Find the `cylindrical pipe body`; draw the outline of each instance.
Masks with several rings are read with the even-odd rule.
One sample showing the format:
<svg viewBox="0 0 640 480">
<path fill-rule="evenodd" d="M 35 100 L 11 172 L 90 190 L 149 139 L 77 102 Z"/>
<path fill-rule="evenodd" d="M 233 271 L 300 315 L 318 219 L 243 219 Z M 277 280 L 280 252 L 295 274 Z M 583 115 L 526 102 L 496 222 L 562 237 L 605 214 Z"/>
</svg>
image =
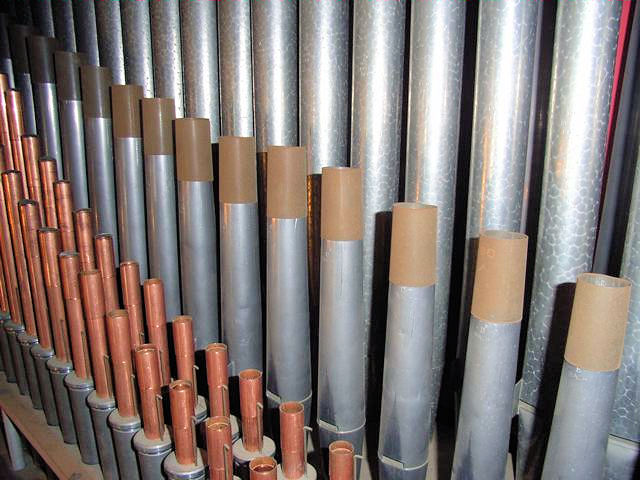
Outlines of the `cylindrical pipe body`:
<svg viewBox="0 0 640 480">
<path fill-rule="evenodd" d="M 39 168 L 42 191 L 44 215 L 43 222 L 43 226 L 54 228 L 58 228 L 54 183 L 58 180 L 57 173 L 57 166 L 54 159 L 48 158 L 44 158 L 39 161 L 38 168 Z"/>
<path fill-rule="evenodd" d="M 1 155 L 3 168 L 8 169 L 13 168 L 13 160 L 11 136 L 10 129 L 7 103 L 6 98 L 6 94 L 9 90 L 8 77 L 3 73 L 0 77 L 0 145 L 2 145 L 2 150 Z"/>
<path fill-rule="evenodd" d="M 329 452 L 329 480 L 354 480 L 355 476 L 355 468 L 354 449 L 353 445 L 346 441 L 335 441 L 330 444 L 328 448 Z"/>
<path fill-rule="evenodd" d="M 24 197 L 36 202 L 40 223 L 44 223 L 44 208 L 42 196 L 42 188 L 38 163 L 40 156 L 38 137 L 34 136 L 24 136 L 21 138 L 23 151 L 25 172 L 22 172 L 23 180 L 26 179 L 27 189 L 23 191 Z"/>
<path fill-rule="evenodd" d="M 45 416 L 48 425 L 54 426 L 58 426 L 59 422 L 52 378 L 47 366 L 48 361 L 54 357 L 54 353 L 53 349 L 43 349 L 41 345 L 35 345 L 31 350 L 31 354 L 34 358 L 36 371 L 40 390 L 40 395 L 42 406 Z"/>
<path fill-rule="evenodd" d="M 131 84 L 142 85 L 145 97 L 154 97 L 154 81 L 152 57 L 151 24 L 149 6 L 149 0 L 130 1 L 120 2 L 120 8 L 125 75 L 126 83 Z"/>
<path fill-rule="evenodd" d="M 111 71 L 114 84 L 126 84 L 125 75 L 123 45 L 121 14 L 120 10 L 121 2 L 103 1 L 96 1 L 95 6 L 96 24 L 100 26 L 97 30 L 97 36 L 100 65 L 107 68 Z"/>
<path fill-rule="evenodd" d="M 95 435 L 101 470 L 105 480 L 119 480 L 118 468 L 112 434 L 111 430 L 108 424 L 108 419 L 110 415 L 115 409 L 115 400 L 110 397 L 101 398 L 94 389 L 87 398 L 87 403 L 91 410 L 91 414 Z"/>
<path fill-rule="evenodd" d="M 197 369 L 195 362 L 193 327 L 193 323 L 191 317 L 187 316 L 180 316 L 175 318 L 172 325 L 173 329 L 173 341 L 175 349 L 175 359 L 177 370 L 177 378 L 189 382 L 191 386 L 191 390 L 194 396 L 193 403 L 193 412 L 192 416 L 196 424 L 202 423 L 207 415 L 206 403 L 203 396 L 198 395 L 198 383 L 196 375 Z"/>
<path fill-rule="evenodd" d="M 97 25 L 96 18 L 95 5 L 93 1 L 77 0 L 72 0 L 73 6 L 73 13 L 75 24 L 75 32 L 77 51 L 85 54 L 88 64 L 96 66 L 100 64 L 99 58 Z"/>
<path fill-rule="evenodd" d="M 103 285 L 105 308 L 107 312 L 121 308 L 120 307 L 119 292 L 118 287 L 113 240 L 111 234 L 99 234 L 94 237 L 95 252 L 97 267 L 101 275 Z"/>
<path fill-rule="evenodd" d="M 158 440 L 149 439 L 145 434 L 144 430 L 138 431 L 133 438 L 133 445 L 137 453 L 138 464 L 140 469 L 140 478 L 143 480 L 154 480 L 163 477 L 163 463 L 171 451 L 172 443 L 168 428 L 164 428 L 162 437 Z"/>
<path fill-rule="evenodd" d="M 18 388 L 21 395 L 25 395 L 29 394 L 29 388 L 26 375 L 26 369 L 20 344 L 18 340 L 18 336 L 24 333 L 24 325 L 16 323 L 10 320 L 6 320 L 4 323 L 4 328 L 7 335 L 11 354 L 14 364 L 14 371 Z M 42 383 L 38 375 L 38 379 L 39 387 Z M 42 392 L 41 394 L 41 403 L 42 401 Z"/>
<path fill-rule="evenodd" d="M 158 352 L 161 372 L 161 385 L 168 385 L 171 377 L 170 362 L 170 354 L 168 345 L 167 330 L 167 323 L 163 284 L 162 280 L 158 279 L 149 279 L 144 282 L 143 287 L 147 328 L 149 338 L 149 342 L 155 346 Z"/>
<path fill-rule="evenodd" d="M 56 355 L 47 362 L 47 367 L 51 376 L 51 380 L 54 394 L 58 419 L 60 428 L 64 442 L 68 444 L 77 444 L 77 439 L 71 406 L 69 391 L 66 387 L 64 381 L 65 377 L 71 373 L 73 369 L 73 365 L 69 362 L 59 360 Z"/>
<path fill-rule="evenodd" d="M 11 324 L 22 324 L 23 322 L 20 294 L 20 289 L 18 281 L 17 272 L 13 250 L 11 237 L 11 233 L 6 206 L 4 194 L 0 194 L 0 252 L 2 259 L 2 265 L 3 275 L 7 291 L 8 302 Z"/>
<path fill-rule="evenodd" d="M 228 416 L 213 416 L 206 421 L 206 432 L 209 475 L 212 480 L 232 480 L 233 474 L 233 460 L 232 451 L 231 428 Z"/>
<path fill-rule="evenodd" d="M 13 164 L 13 168 L 23 174 L 22 182 L 24 192 L 28 192 L 27 180 L 22 138 L 25 134 L 25 130 L 23 122 L 23 110 L 21 94 L 18 90 L 9 90 L 5 92 L 5 97 L 7 105 L 7 109 L 10 139 Z"/>
<path fill-rule="evenodd" d="M 93 390 L 93 382 L 91 378 L 84 379 L 77 376 L 75 372 L 71 372 L 64 379 L 65 386 L 68 388 L 71 409 L 80 453 L 83 463 L 91 465 L 98 464 L 99 460 L 94 428 L 92 422 L 89 405 L 87 405 L 87 399 L 89 395 Z"/>
<path fill-rule="evenodd" d="M 15 24 L 9 26 L 9 42 L 13 63 L 15 87 L 21 94 L 23 105 L 24 125 L 25 133 L 34 135 L 37 133 L 30 68 L 26 41 L 27 37 L 33 33 L 33 27 Z"/>
<path fill-rule="evenodd" d="M 162 400 L 161 389 L 162 381 L 159 358 L 159 350 L 152 344 L 145 344 L 138 347 L 134 352 L 139 392 L 140 396 L 142 419 L 145 437 L 149 440 L 154 441 L 159 441 L 162 439 L 165 429 L 162 406 Z"/>
<path fill-rule="evenodd" d="M 74 212 L 74 221 L 76 238 L 76 242 L 80 258 L 81 271 L 86 271 L 96 269 L 94 245 L 94 239 L 91 209 L 81 209 Z"/>
<path fill-rule="evenodd" d="M 74 18 L 72 0 L 66 0 L 64 1 L 55 1 L 51 2 L 52 13 L 54 25 L 55 35 L 61 49 L 70 52 L 76 52 L 76 39 Z"/>
<path fill-rule="evenodd" d="M 36 0 L 30 0 L 33 23 L 36 28 L 44 35 L 51 37 L 55 37 L 55 28 L 53 20 L 53 15 L 51 2 Z"/>
<path fill-rule="evenodd" d="M 123 262 L 120 267 L 120 271 L 123 299 L 123 305 L 127 312 L 129 320 L 130 350 L 134 349 L 139 345 L 144 343 L 144 328 L 143 303 L 141 295 L 140 278 L 138 264 L 135 262 Z"/>
<path fill-rule="evenodd" d="M 136 452 L 133 447 L 133 439 L 142 427 L 139 415 L 131 416 L 123 416 L 117 407 L 108 417 L 108 422 L 111 429 L 120 478 L 137 480 L 141 477 Z"/>
<path fill-rule="evenodd" d="M 9 43 L 9 35 L 8 31 L 9 15 L 5 13 L 0 15 L 0 72 L 5 75 L 6 75 L 9 88 L 15 88 L 13 68 Z"/>
<path fill-rule="evenodd" d="M 6 312 L 0 311 L 0 355 L 2 356 L 3 368 L 7 382 L 12 383 L 16 383 L 16 376 L 14 363 L 16 362 L 12 357 L 11 349 L 7 333 L 5 329 L 5 323 L 10 322 L 10 315 Z"/>
<path fill-rule="evenodd" d="M 2 410 L 2 417 L 7 445 L 11 462 L 11 470 L 16 471 L 23 470 L 26 466 L 26 461 L 24 455 L 22 440 L 19 431 L 16 429 L 11 420 L 6 413 Z"/>
<path fill-rule="evenodd" d="M 175 457 L 179 464 L 184 465 L 192 465 L 196 464 L 197 456 L 197 448 L 195 444 L 195 427 L 193 419 L 194 401 L 194 395 L 192 383 L 188 380 L 178 380 L 171 383 L 169 387 L 171 415 L 175 448 Z"/>
<path fill-rule="evenodd" d="M 73 211 L 73 203 L 71 183 L 67 180 L 54 181 L 54 190 L 56 210 L 58 226 L 60 232 L 62 247 L 63 251 L 76 251 L 76 244 Z"/>
<path fill-rule="evenodd" d="M 40 391 L 40 387 L 34 358 L 31 353 L 31 349 L 38 344 L 38 338 L 34 336 L 30 336 L 24 332 L 17 336 L 17 342 L 19 343 L 23 362 L 26 379 L 28 386 L 28 390 L 32 405 L 34 409 L 42 409 L 42 397 Z"/>
</svg>

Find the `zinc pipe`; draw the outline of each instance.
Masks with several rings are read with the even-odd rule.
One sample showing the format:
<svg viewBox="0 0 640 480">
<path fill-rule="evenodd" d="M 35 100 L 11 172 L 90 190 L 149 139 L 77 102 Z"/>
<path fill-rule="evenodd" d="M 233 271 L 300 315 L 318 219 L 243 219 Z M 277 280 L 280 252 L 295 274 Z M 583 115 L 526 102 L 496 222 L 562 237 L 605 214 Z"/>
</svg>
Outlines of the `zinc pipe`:
<svg viewBox="0 0 640 480">
<path fill-rule="evenodd" d="M 51 5 L 55 33 L 55 37 L 59 43 L 61 49 L 70 52 L 77 52 L 74 16 L 72 0 L 64 0 L 60 1 L 52 0 Z"/>
<path fill-rule="evenodd" d="M 154 97 L 154 76 L 152 60 L 151 23 L 149 8 L 150 4 L 149 0 L 141 0 L 131 1 L 127 0 L 120 2 L 120 8 L 125 75 L 126 83 L 143 86 L 144 97 Z M 155 3 L 175 3 L 173 2 L 151 2 Z"/>
<path fill-rule="evenodd" d="M 107 1 L 99 0 L 94 2 L 96 19 L 96 25 L 101 25 L 97 32 L 97 39 L 100 63 L 101 66 L 108 68 L 112 75 L 114 84 L 126 84 L 125 75 L 121 14 L 120 10 L 122 1 Z"/>
<path fill-rule="evenodd" d="M 34 135 L 37 133 L 33 93 L 31 81 L 31 71 L 29 63 L 29 58 L 27 50 L 27 37 L 36 32 L 32 26 L 16 24 L 9 25 L 9 43 L 11 54 L 13 67 L 15 87 L 21 94 L 24 107 L 22 112 L 24 119 L 24 127 L 25 133 Z"/>
<path fill-rule="evenodd" d="M 52 2 L 50 1 L 34 0 L 30 0 L 30 8 L 31 10 L 33 23 L 37 30 L 43 35 L 50 37 L 55 37 L 55 27 L 53 19 Z"/>
<path fill-rule="evenodd" d="M 84 54 L 88 64 L 96 66 L 100 65 L 98 45 L 98 37 L 95 5 L 93 1 L 79 0 L 72 0 L 73 6 L 73 14 L 75 25 L 75 36 L 77 51 Z"/>
<path fill-rule="evenodd" d="M 9 33 L 8 29 L 9 19 L 9 15 L 3 12 L 0 16 L 0 72 L 7 76 L 9 88 L 15 88 L 13 68 L 9 42 Z"/>
</svg>

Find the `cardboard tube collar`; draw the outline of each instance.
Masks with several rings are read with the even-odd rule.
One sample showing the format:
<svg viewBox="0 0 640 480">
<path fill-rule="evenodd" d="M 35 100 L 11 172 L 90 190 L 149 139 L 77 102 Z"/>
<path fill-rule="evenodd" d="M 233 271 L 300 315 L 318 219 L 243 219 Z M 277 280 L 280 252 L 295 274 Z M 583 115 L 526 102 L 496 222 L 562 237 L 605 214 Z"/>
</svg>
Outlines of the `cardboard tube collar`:
<svg viewBox="0 0 640 480">
<path fill-rule="evenodd" d="M 213 172 L 212 149 L 210 138 L 210 125 L 208 119 L 200 118 L 180 118 L 175 121 L 177 178 L 180 181 L 213 181 Z"/>
<path fill-rule="evenodd" d="M 145 155 L 173 155 L 174 151 L 173 132 L 173 121 L 175 118 L 175 103 L 173 99 L 167 98 L 147 98 L 142 100 L 143 137 L 144 149 Z"/>
<path fill-rule="evenodd" d="M 331 240 L 359 240 L 363 238 L 362 182 L 361 168 L 331 167 L 325 167 L 322 171 L 321 204 L 321 238 Z"/>
<path fill-rule="evenodd" d="M 80 67 L 85 61 L 84 55 L 79 53 L 63 51 L 56 51 L 54 55 L 56 72 L 57 94 L 59 100 L 81 100 Z"/>
<path fill-rule="evenodd" d="M 267 153 L 267 202 L 266 213 L 268 218 L 302 218 L 307 216 L 307 190 L 306 181 L 307 163 L 305 147 L 294 147 L 270 146 Z"/>
<path fill-rule="evenodd" d="M 222 136 L 219 140 L 219 197 L 220 203 L 248 204 L 257 202 L 257 178 L 256 155 L 256 143 L 254 137 Z"/>
<path fill-rule="evenodd" d="M 114 137 L 119 138 L 133 137 L 137 138 L 141 138 L 141 127 L 140 104 L 143 97 L 143 88 L 139 85 L 112 85 L 112 92 L 113 126 L 114 133 Z"/>
<path fill-rule="evenodd" d="M 111 105 L 109 93 L 109 89 L 112 83 L 111 73 L 108 68 L 89 65 L 82 65 L 80 68 L 80 73 L 82 88 L 83 111 L 85 117 L 92 118 L 111 118 Z"/>
</svg>

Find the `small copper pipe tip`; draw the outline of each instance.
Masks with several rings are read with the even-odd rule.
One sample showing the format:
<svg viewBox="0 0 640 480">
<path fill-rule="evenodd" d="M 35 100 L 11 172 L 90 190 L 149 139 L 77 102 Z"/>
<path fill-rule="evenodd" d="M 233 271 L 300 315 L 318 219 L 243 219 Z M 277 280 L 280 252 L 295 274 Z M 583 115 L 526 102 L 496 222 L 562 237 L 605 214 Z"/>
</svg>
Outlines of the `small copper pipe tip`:
<svg viewBox="0 0 640 480">
<path fill-rule="evenodd" d="M 210 476 L 211 480 L 232 480 L 233 476 L 233 466 L 232 443 L 231 428 L 229 418 L 225 416 L 213 416 L 206 420 L 206 436 L 208 461 Z"/>
<path fill-rule="evenodd" d="M 57 175 L 57 166 L 55 160 L 50 158 L 46 158 L 39 161 L 40 180 L 41 181 L 44 213 L 45 217 L 45 226 L 53 228 L 58 228 L 54 183 L 58 180 Z"/>
<path fill-rule="evenodd" d="M 41 222 L 44 224 L 45 219 L 44 206 L 40 173 L 38 164 L 40 156 L 40 147 L 38 137 L 33 135 L 26 135 L 21 138 L 23 147 L 25 164 L 27 189 L 26 193 L 28 198 L 38 203 Z"/>
<path fill-rule="evenodd" d="M 113 239 L 111 234 L 97 234 L 94 241 L 97 267 L 101 274 L 103 283 L 105 303 L 105 308 L 107 312 L 120 308 L 119 295 L 117 283 L 117 275 L 115 267 L 115 257 L 114 252 Z"/>
<path fill-rule="evenodd" d="M 58 256 L 61 251 L 59 233 L 57 229 L 50 229 L 47 228 L 38 230 L 38 236 L 42 261 L 44 278 L 49 308 L 50 321 L 52 327 L 54 343 L 57 358 L 61 361 L 66 363 L 71 361 L 71 353 L 69 343 L 69 336 L 64 303 L 62 292 L 62 286 L 58 261 Z"/>
<path fill-rule="evenodd" d="M 81 270 L 84 271 L 94 269 L 96 268 L 93 241 L 93 233 L 92 214 L 90 209 L 80 209 L 74 212 L 76 241 L 79 254 L 80 252 Z"/>
<path fill-rule="evenodd" d="M 112 364 L 115 387 L 115 395 L 118 409 L 121 415 L 125 417 L 131 417 L 137 414 L 135 395 L 132 382 L 133 376 L 133 372 L 131 356 L 131 347 L 129 335 L 129 318 L 126 310 L 115 310 L 108 313 L 106 321 L 107 327 L 107 333 Z"/>
<path fill-rule="evenodd" d="M 141 292 L 139 266 L 137 262 L 131 261 L 127 261 L 120 264 L 120 272 L 124 307 L 127 311 L 129 316 L 131 347 L 134 349 L 141 344 L 145 343 Z"/>
<path fill-rule="evenodd" d="M 160 363 L 162 378 L 162 386 L 167 385 L 170 381 L 170 371 L 169 352 L 167 336 L 166 313 L 163 284 L 160 279 L 148 279 L 143 284 L 143 289 L 149 342 L 156 345 L 160 359 Z"/>
<path fill-rule="evenodd" d="M 298 402 L 287 402 L 281 404 L 279 408 L 280 418 L 282 465 L 284 476 L 288 479 L 295 480 L 300 478 L 304 475 L 306 470 L 305 445 L 304 417 L 304 408 L 302 404 Z"/>
<path fill-rule="evenodd" d="M 31 324 L 26 332 L 30 335 L 35 335 L 37 330 L 39 342 L 44 349 L 52 349 L 52 338 L 49 323 L 49 314 L 43 272 L 44 261 L 41 257 L 38 238 L 38 230 L 40 226 L 39 212 L 36 203 L 30 200 L 22 200 L 19 202 L 20 220 L 25 254 L 28 266 L 28 271 L 35 316 L 35 326 Z"/>
<path fill-rule="evenodd" d="M 71 185 L 69 181 L 65 180 L 59 180 L 54 183 L 54 189 L 57 214 L 58 227 L 60 231 L 63 251 L 77 251 L 74 230 L 73 207 L 73 201 Z"/>
<path fill-rule="evenodd" d="M 339 440 L 332 442 L 329 446 L 329 476 L 330 480 L 354 480 L 355 472 L 354 446 L 348 441 Z"/>
<path fill-rule="evenodd" d="M 0 77 L 0 145 L 2 145 L 2 158 L 4 163 L 3 170 L 12 169 L 13 168 L 13 162 L 11 140 L 9 129 L 9 124 L 5 94 L 9 90 L 8 79 L 5 74 L 1 74 Z"/>
<path fill-rule="evenodd" d="M 212 343 L 207 346 L 205 353 L 207 376 L 207 380 L 209 393 L 210 411 L 211 416 L 229 416 L 228 366 L 228 353 L 227 346 L 222 343 Z"/>
<path fill-rule="evenodd" d="M 162 417 L 161 390 L 161 380 L 159 358 L 159 352 L 155 345 L 149 344 L 143 344 L 135 350 L 136 375 L 140 394 L 143 429 L 146 437 L 152 440 L 160 440 L 164 431 L 164 421 Z"/>
<path fill-rule="evenodd" d="M 173 428 L 173 433 L 176 459 L 179 464 L 186 465 L 193 465 L 196 461 L 196 452 L 194 430 L 195 428 L 193 416 L 194 408 L 194 398 L 192 385 L 190 381 L 186 380 L 178 380 L 170 383 L 169 390 L 170 406 Z"/>
<path fill-rule="evenodd" d="M 96 392 L 99 398 L 107 398 L 112 396 L 111 379 L 110 369 L 107 368 L 108 350 L 104 315 L 105 317 L 102 283 L 101 277 L 98 270 L 81 272 L 79 276 L 87 329 L 89 337 L 91 360 Z"/>
<path fill-rule="evenodd" d="M 9 304 L 9 309 L 12 321 L 19 324 L 23 324 L 23 318 L 19 292 L 19 286 L 12 244 L 10 227 L 8 217 L 8 215 L 2 182 L 0 182 L 0 247 L 3 272 L 7 289 Z"/>
<path fill-rule="evenodd" d="M 178 379 L 188 380 L 195 386 L 194 371 L 193 367 L 195 363 L 194 344 L 192 325 L 192 320 L 190 316 L 177 316 L 172 323 L 173 329 L 173 336 Z M 194 389 L 194 396 L 196 394 Z"/>
<path fill-rule="evenodd" d="M 254 452 L 261 451 L 262 447 L 262 372 L 255 369 L 247 369 L 239 372 L 239 382 L 240 404 L 242 423 L 242 440 L 244 448 L 249 452 Z"/>
<path fill-rule="evenodd" d="M 13 168 L 24 173 L 24 159 L 21 141 L 21 137 L 25 134 L 23 119 L 23 107 L 21 94 L 18 90 L 10 89 L 5 94 L 9 127 L 9 132 L 13 158 Z"/>
<path fill-rule="evenodd" d="M 257 457 L 250 461 L 249 467 L 251 480 L 277 480 L 277 462 L 271 457 Z"/>
<path fill-rule="evenodd" d="M 59 256 L 59 263 L 69 329 L 73 362 L 76 375 L 80 378 L 87 379 L 91 377 L 91 368 L 89 359 L 88 342 L 83 313 L 79 279 L 80 267 L 79 253 L 75 252 L 62 252 Z"/>
</svg>

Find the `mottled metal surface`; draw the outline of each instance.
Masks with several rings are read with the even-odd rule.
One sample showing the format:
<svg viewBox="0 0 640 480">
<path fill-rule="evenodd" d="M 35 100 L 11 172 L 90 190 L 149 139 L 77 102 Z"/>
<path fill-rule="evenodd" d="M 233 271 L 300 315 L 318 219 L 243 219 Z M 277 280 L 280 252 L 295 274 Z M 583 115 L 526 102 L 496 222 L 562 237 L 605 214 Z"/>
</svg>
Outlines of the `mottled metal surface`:
<svg viewBox="0 0 640 480">
<path fill-rule="evenodd" d="M 349 2 L 337 1 L 304 1 L 299 4 L 300 18 L 300 144 L 307 146 L 308 174 L 320 174 L 323 166 L 344 166 L 348 165 L 349 149 L 349 89 L 350 85 L 349 70 L 350 53 L 349 48 Z"/>
<path fill-rule="evenodd" d="M 154 97 L 154 75 L 152 61 L 151 25 L 149 6 L 149 0 L 126 0 L 120 2 L 122 33 L 122 39 L 124 58 L 125 77 L 128 84 L 143 85 L 144 98 Z"/>
<path fill-rule="evenodd" d="M 410 57 L 407 140 L 407 158 L 405 200 L 438 206 L 437 245 L 437 279 L 435 297 L 435 311 L 433 334 L 433 353 L 432 366 L 434 378 L 432 408 L 436 410 L 444 365 L 448 314 L 452 248 L 455 205 L 455 193 L 458 153 L 458 142 L 465 25 L 465 2 L 446 2 L 420 1 L 412 3 L 411 20 Z"/>
<path fill-rule="evenodd" d="M 55 36 L 59 44 L 59 48 L 63 50 L 74 52 L 76 51 L 76 38 L 72 0 L 52 0 L 51 2 L 54 26 L 55 32 Z"/>
<path fill-rule="evenodd" d="M 365 0 L 356 0 L 354 7 L 353 46 L 353 74 L 351 140 L 351 166 L 362 168 L 364 233 L 363 250 L 365 345 L 368 347 L 372 305 L 372 289 L 374 282 L 374 254 L 376 239 L 376 221 L 381 212 L 389 212 L 398 196 L 400 160 L 401 152 L 402 94 L 404 55 L 405 21 L 405 1 L 381 2 Z"/>
<path fill-rule="evenodd" d="M 193 117 L 206 118 L 210 119 L 210 131 L 212 143 L 217 143 L 220 135 L 220 109 L 218 67 L 218 43 L 216 2 L 206 1 L 182 1 L 180 5 L 181 29 L 184 78 L 185 116 Z"/>
<path fill-rule="evenodd" d="M 221 127 L 222 135 L 245 136 L 254 136 L 253 109 L 252 45 L 251 40 L 251 2 L 232 0 L 223 0 L 218 2 L 219 54 L 220 76 L 221 118 Z"/>
<path fill-rule="evenodd" d="M 34 25 L 41 35 L 49 37 L 55 37 L 55 31 L 51 1 L 41 0 L 30 0 L 32 19 Z"/>
<path fill-rule="evenodd" d="M 96 19 L 96 14 L 94 2 L 89 0 L 73 0 L 73 14 L 75 22 L 75 39 L 78 52 L 84 53 L 88 64 L 98 66 L 100 65 L 100 59 L 98 47 L 98 37 Z"/>
<path fill-rule="evenodd" d="M 150 4 L 151 34 L 153 59 L 153 76 L 155 84 L 155 96 L 162 98 L 174 98 L 176 118 L 184 117 L 184 108 L 181 41 L 180 32 L 179 2 L 173 1 L 162 1 L 152 0 Z"/>
<path fill-rule="evenodd" d="M 100 65 L 109 68 L 112 74 L 113 84 L 126 84 L 125 75 L 122 32 L 122 28 L 120 12 L 120 2 L 107 0 L 95 0 L 95 8 L 96 22 L 100 27 L 97 31 Z"/>
<path fill-rule="evenodd" d="M 608 480 L 634 480 L 635 478 L 638 458 L 640 458 L 640 444 L 628 441 L 612 435 L 609 435 L 607 447 L 605 471 L 604 477 Z"/>
<path fill-rule="evenodd" d="M 297 145 L 298 137 L 298 3 L 287 1 L 261 1 L 252 3 L 252 25 L 253 45 L 256 143 L 258 152 L 265 152 L 270 145 Z"/>
</svg>

